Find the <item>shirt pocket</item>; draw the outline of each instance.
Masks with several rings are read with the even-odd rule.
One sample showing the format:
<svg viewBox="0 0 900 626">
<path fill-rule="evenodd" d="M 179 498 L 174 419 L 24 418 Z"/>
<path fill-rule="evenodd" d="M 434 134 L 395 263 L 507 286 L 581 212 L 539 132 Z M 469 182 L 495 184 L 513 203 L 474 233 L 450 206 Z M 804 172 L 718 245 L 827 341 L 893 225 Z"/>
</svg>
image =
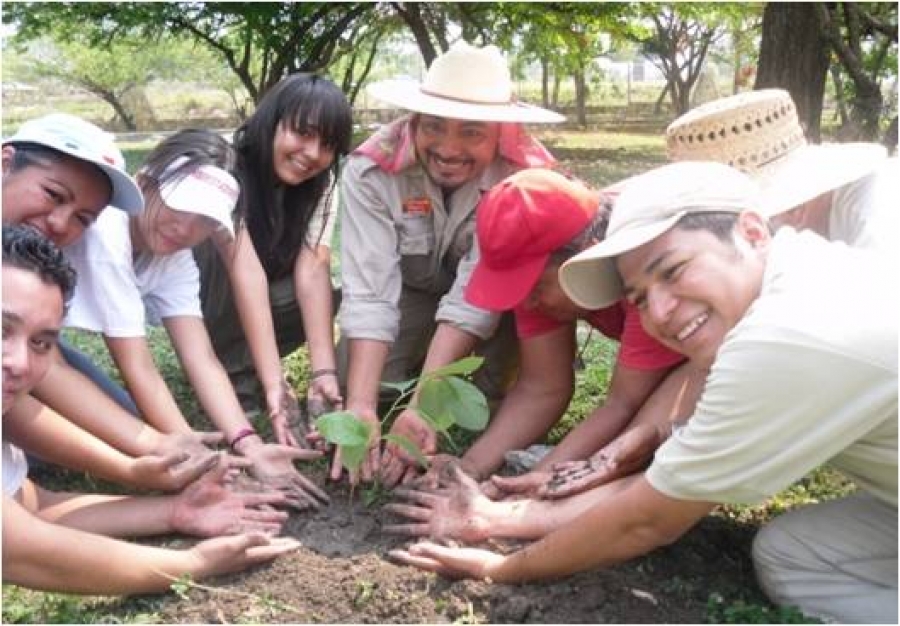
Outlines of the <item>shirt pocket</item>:
<svg viewBox="0 0 900 626">
<path fill-rule="evenodd" d="M 399 236 L 399 251 L 402 256 L 414 256 L 429 255 L 434 248 L 435 240 L 435 236 L 429 219 L 421 217 L 404 219 L 400 225 Z"/>
</svg>

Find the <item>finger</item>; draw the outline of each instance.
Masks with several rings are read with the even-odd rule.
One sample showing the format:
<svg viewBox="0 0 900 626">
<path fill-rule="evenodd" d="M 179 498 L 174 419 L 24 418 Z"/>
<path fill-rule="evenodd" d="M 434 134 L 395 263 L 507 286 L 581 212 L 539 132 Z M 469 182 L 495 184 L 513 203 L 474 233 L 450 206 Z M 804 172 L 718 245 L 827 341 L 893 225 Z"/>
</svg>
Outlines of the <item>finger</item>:
<svg viewBox="0 0 900 626">
<path fill-rule="evenodd" d="M 430 524 L 424 523 L 407 523 L 405 524 L 396 524 L 386 525 L 382 527 L 382 531 L 386 534 L 419 537 L 427 537 L 431 535 Z"/>
<path fill-rule="evenodd" d="M 262 522 L 248 521 L 241 524 L 239 530 L 236 532 L 257 532 L 262 533 L 270 537 L 274 537 L 281 529 L 284 523 Z"/>
<path fill-rule="evenodd" d="M 198 435 L 198 440 L 205 445 L 218 445 L 224 441 L 224 433 L 217 431 L 210 432 L 206 431 L 201 432 L 195 431 L 195 434 Z"/>
<path fill-rule="evenodd" d="M 401 564 L 413 566 L 427 571 L 444 574 L 448 571 L 441 562 L 435 559 L 427 557 L 412 554 L 405 550 L 393 550 L 388 552 L 388 557 L 393 560 Z"/>
<path fill-rule="evenodd" d="M 253 461 L 249 458 L 238 455 L 228 454 L 223 454 L 223 462 L 232 468 L 245 468 L 253 466 Z"/>
<path fill-rule="evenodd" d="M 489 479 L 491 484 L 502 492 L 509 493 L 519 493 L 527 490 L 530 486 L 522 478 L 524 477 L 506 477 L 495 475 Z"/>
<path fill-rule="evenodd" d="M 314 460 L 322 457 L 322 452 L 317 450 L 312 450 L 299 447 L 290 447 L 284 446 L 279 449 L 287 456 L 294 460 L 304 460 L 302 461 Z"/>
<path fill-rule="evenodd" d="M 409 505 L 396 503 L 390 503 L 383 506 L 385 511 L 414 520 L 423 522 L 428 521 L 432 518 L 433 514 L 432 509 Z"/>
<path fill-rule="evenodd" d="M 403 475 L 400 482 L 402 484 L 410 484 L 414 482 L 420 475 L 420 471 L 417 465 L 412 465 L 407 467 Z"/>
<path fill-rule="evenodd" d="M 159 462 L 163 470 L 164 469 L 171 469 L 187 461 L 191 458 L 190 454 L 183 452 L 173 452 L 159 458 Z"/>
<path fill-rule="evenodd" d="M 336 481 L 340 480 L 343 468 L 341 457 L 340 446 L 335 446 L 334 451 L 331 470 L 330 477 L 331 480 Z"/>
<path fill-rule="evenodd" d="M 249 522 L 272 523 L 280 523 L 286 520 L 289 516 L 287 512 L 281 511 L 266 511 L 250 508 L 246 508 L 241 514 L 241 519 Z"/>
<path fill-rule="evenodd" d="M 287 495 L 281 491 L 275 491 L 273 492 L 263 493 L 241 494 L 240 496 L 245 507 L 258 507 L 264 505 L 278 505 L 284 503 Z"/>
<path fill-rule="evenodd" d="M 304 491 L 309 494 L 325 503 L 329 503 L 330 499 L 328 495 L 313 482 L 298 472 L 293 478 L 293 482 Z"/>
<path fill-rule="evenodd" d="M 434 508 L 440 501 L 441 498 L 429 492 L 401 487 L 393 491 L 393 494 L 397 497 L 405 499 L 415 503 Z"/>
<path fill-rule="evenodd" d="M 262 545 L 251 547 L 245 550 L 246 557 L 251 561 L 256 563 L 268 561 L 285 554 L 296 550 L 300 548 L 302 544 L 295 540 L 290 538 L 282 537 L 269 538 L 259 532 L 259 535 L 265 538 L 267 543 Z"/>
</svg>

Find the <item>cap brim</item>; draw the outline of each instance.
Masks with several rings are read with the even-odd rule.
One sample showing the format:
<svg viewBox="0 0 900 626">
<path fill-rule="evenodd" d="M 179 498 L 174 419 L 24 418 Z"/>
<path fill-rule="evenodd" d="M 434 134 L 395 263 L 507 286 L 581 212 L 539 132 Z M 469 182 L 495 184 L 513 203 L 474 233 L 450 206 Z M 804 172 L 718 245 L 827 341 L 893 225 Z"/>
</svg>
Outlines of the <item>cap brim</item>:
<svg viewBox="0 0 900 626">
<path fill-rule="evenodd" d="M 546 265 L 549 255 L 528 258 L 513 268 L 499 270 L 491 268 L 481 261 L 475 267 L 465 291 L 465 299 L 472 305 L 491 311 L 504 311 L 514 309 L 526 299 L 538 281 Z"/>
<path fill-rule="evenodd" d="M 494 122 L 545 123 L 557 123 L 565 121 L 565 117 L 552 111 L 524 103 L 500 104 L 499 105 L 472 103 L 430 95 L 421 91 L 419 83 L 403 80 L 389 80 L 368 85 L 367 92 L 374 97 L 402 109 L 447 118 Z"/>
<path fill-rule="evenodd" d="M 93 161 L 89 161 L 99 167 L 109 178 L 112 188 L 112 195 L 109 204 L 130 214 L 140 213 L 144 207 L 144 199 L 142 193 L 133 179 L 122 171 L 110 165 Z"/>
<path fill-rule="evenodd" d="M 782 160 L 760 170 L 752 175 L 762 189 L 761 210 L 765 217 L 771 217 L 792 209 L 822 194 L 858 180 L 874 172 L 887 159 L 887 151 L 883 146 L 871 143 L 846 143 L 842 144 L 831 144 L 807 145 L 797 148 Z"/>
<path fill-rule="evenodd" d="M 571 300 L 585 309 L 594 310 L 605 308 L 619 301 L 623 296 L 623 285 L 615 264 L 615 257 L 638 247 L 655 239 L 673 227 L 684 214 L 683 210 L 663 220 L 641 225 L 635 225 L 613 234 L 603 241 L 591 247 L 568 260 L 560 267 L 559 278 L 561 287 Z"/>
</svg>

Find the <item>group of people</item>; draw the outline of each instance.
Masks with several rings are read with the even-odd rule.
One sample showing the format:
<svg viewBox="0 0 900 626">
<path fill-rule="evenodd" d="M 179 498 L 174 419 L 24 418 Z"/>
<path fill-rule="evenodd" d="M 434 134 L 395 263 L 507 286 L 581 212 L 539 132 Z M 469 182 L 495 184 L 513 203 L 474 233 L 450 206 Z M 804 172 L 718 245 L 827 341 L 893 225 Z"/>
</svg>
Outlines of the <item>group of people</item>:
<svg viewBox="0 0 900 626">
<path fill-rule="evenodd" d="M 418 481 L 388 507 L 406 520 L 388 531 L 475 542 L 494 536 L 536 540 L 511 556 L 424 542 L 392 553 L 396 560 L 439 572 L 509 581 L 534 580 L 622 561 L 675 540 L 720 502 L 759 502 L 826 462 L 852 477 L 863 493 L 781 515 L 758 534 L 753 553 L 760 585 L 772 600 L 835 621 L 897 621 L 897 311 L 895 161 L 873 144 L 807 145 L 790 95 L 778 89 L 744 93 L 699 107 L 672 123 L 665 138 L 672 163 L 597 191 L 568 175 L 524 125 L 563 121 L 560 115 L 516 100 L 506 61 L 498 49 L 458 43 L 434 61 L 421 83 L 389 80 L 370 86 L 371 95 L 408 112 L 351 150 L 351 109 L 339 89 L 321 76 L 291 75 L 269 90 L 230 143 L 208 130 L 181 130 L 159 144 L 131 178 L 110 136 L 76 117 L 55 114 L 26 123 L 3 144 L 4 580 L 35 587 L 90 592 L 125 592 L 164 588 L 173 576 L 229 571 L 286 553 L 298 544 L 276 535 L 285 517 L 278 507 L 318 508 L 328 496 L 294 467 L 293 460 L 319 458 L 298 400 L 279 359 L 305 342 L 310 358 L 308 405 L 344 408 L 372 425 L 372 446 L 353 481 L 378 479 L 391 488 L 421 475 L 417 459 L 395 443 L 380 444 L 382 383 L 406 380 L 477 351 L 486 358 L 475 379 L 492 406 L 491 424 L 457 460 L 438 455 L 437 435 L 410 403 L 390 425 L 428 456 L 442 489 Z M 578 319 L 620 344 L 605 400 L 526 475 L 497 477 L 506 453 L 540 441 L 565 411 L 573 393 Z M 27 481 L 27 454 L 127 484 L 173 492 L 157 499 L 51 494 Z M 147 323 L 162 323 L 204 411 L 219 432 L 200 433 L 185 419 L 155 366 L 145 333 Z M 125 389 L 57 335 L 61 324 L 103 333 Z M 174 531 L 217 537 L 183 552 L 138 546 L 108 538 Z M 74 573 L 92 570 L 89 545 L 128 554 L 129 571 L 113 583 Z M 331 238 L 340 213 L 342 290 L 331 288 Z M 264 443 L 247 412 L 262 405 L 277 442 Z M 344 471 L 336 451 L 329 475 L 338 480 Z M 208 446 L 224 440 L 232 454 L 216 454 Z"/>
</svg>

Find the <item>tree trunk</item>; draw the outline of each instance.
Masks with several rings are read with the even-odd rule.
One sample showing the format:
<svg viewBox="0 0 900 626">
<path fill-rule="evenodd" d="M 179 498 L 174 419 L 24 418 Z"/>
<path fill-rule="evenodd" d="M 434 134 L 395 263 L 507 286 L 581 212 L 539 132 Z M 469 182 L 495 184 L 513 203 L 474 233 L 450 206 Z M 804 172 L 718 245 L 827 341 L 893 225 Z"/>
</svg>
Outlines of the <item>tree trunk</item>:
<svg viewBox="0 0 900 626">
<path fill-rule="evenodd" d="M 541 64 L 541 78 L 542 100 L 542 105 L 545 109 L 550 107 L 550 70 L 548 61 L 542 57 L 540 62 Z"/>
<path fill-rule="evenodd" d="M 581 71 L 574 73 L 573 77 L 575 85 L 576 107 L 576 111 L 577 123 L 582 127 L 587 127 L 586 108 L 587 88 L 584 70 L 581 67 Z"/>
<path fill-rule="evenodd" d="M 818 7 L 813 3 L 769 2 L 764 10 L 758 72 L 754 88 L 759 89 L 776 87 L 786 89 L 791 95 L 797 108 L 799 118 L 805 128 L 808 139 L 817 143 L 820 138 L 820 124 L 825 85 L 829 64 L 829 46 L 824 34 L 823 25 L 818 13 Z"/>
<path fill-rule="evenodd" d="M 429 67 L 438 54 L 432 41 L 428 27 L 421 13 L 420 3 L 416 2 L 394 2 L 390 4 L 407 25 L 412 32 L 424 61 L 426 67 Z"/>
<path fill-rule="evenodd" d="M 845 92 L 840 67 L 836 65 L 831 65 L 830 72 L 834 86 L 835 91 L 836 111 L 841 126 L 846 125 L 849 121 L 849 115 L 847 109 Z"/>
</svg>

